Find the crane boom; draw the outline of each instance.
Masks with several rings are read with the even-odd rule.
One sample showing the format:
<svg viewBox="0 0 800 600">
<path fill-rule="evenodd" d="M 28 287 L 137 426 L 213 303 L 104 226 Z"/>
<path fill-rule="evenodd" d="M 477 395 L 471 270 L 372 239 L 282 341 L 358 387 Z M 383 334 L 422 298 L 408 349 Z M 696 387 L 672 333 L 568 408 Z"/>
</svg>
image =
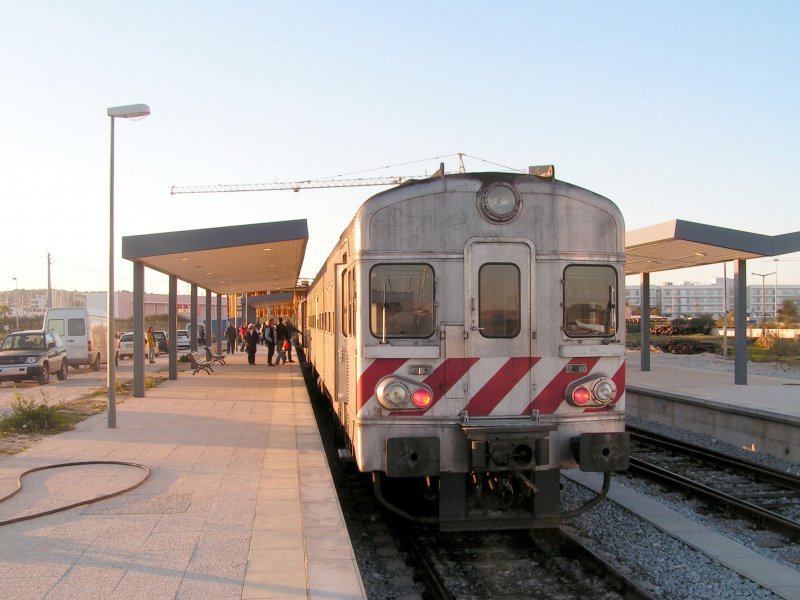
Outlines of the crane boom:
<svg viewBox="0 0 800 600">
<path fill-rule="evenodd" d="M 398 185 L 411 178 L 403 176 L 344 179 L 327 179 L 290 182 L 276 182 L 256 184 L 222 184 L 202 186 L 173 186 L 170 191 L 171 195 L 194 193 L 242 192 L 292 190 L 297 192 L 301 189 L 365 186 L 379 186 Z"/>
</svg>

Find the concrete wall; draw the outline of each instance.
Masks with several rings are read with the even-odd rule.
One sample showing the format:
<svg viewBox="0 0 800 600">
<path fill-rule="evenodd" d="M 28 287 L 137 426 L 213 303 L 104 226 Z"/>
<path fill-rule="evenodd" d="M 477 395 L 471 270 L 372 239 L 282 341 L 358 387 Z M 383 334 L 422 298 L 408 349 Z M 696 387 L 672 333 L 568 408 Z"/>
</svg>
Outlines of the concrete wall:
<svg viewBox="0 0 800 600">
<path fill-rule="evenodd" d="M 800 465 L 800 420 L 792 417 L 783 417 L 752 413 L 723 403 L 684 397 L 676 394 L 658 393 L 629 386 L 626 391 L 626 413 L 639 418 L 683 429 L 695 433 L 703 434 L 740 447 L 764 453 Z"/>
</svg>

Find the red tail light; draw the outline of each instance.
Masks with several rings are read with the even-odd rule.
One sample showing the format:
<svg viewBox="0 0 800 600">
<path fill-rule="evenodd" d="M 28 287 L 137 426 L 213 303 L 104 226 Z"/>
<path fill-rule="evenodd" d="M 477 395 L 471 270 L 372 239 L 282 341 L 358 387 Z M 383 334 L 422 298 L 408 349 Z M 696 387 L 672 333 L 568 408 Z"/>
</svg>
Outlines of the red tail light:
<svg viewBox="0 0 800 600">
<path fill-rule="evenodd" d="M 589 389 L 583 386 L 577 386 L 572 392 L 571 396 L 573 401 L 576 405 L 583 406 L 590 402 L 592 397 L 591 393 Z"/>
<path fill-rule="evenodd" d="M 426 408 L 431 404 L 432 400 L 431 393 L 426 389 L 417 389 L 412 395 L 411 400 L 414 405 L 419 408 Z"/>
</svg>

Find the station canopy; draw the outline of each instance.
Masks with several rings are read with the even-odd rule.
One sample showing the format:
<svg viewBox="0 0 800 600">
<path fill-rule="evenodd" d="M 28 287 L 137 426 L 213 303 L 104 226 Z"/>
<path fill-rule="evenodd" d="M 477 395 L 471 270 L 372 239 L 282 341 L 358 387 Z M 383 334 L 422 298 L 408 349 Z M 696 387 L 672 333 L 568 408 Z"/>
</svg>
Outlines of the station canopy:
<svg viewBox="0 0 800 600">
<path fill-rule="evenodd" d="M 307 220 L 295 220 L 131 236 L 122 237 L 122 257 L 135 262 L 141 262 L 144 266 L 218 294 L 230 294 L 270 289 L 291 289 L 297 285 L 308 239 Z"/>
<path fill-rule="evenodd" d="M 800 251 L 800 232 L 771 236 L 680 220 L 673 220 L 664 223 L 626 232 L 626 275 L 654 272 L 700 266 L 738 260 L 775 256 Z"/>
<path fill-rule="evenodd" d="M 294 220 L 122 237 L 122 257 L 143 264 L 147 267 L 219 294 L 229 294 L 269 289 L 291 289 L 297 285 L 308 239 L 307 220 Z M 800 251 L 800 232 L 771 236 L 682 220 L 674 220 L 626 232 L 626 275 L 655 272 L 714 264 L 730 261 L 769 257 Z"/>
</svg>

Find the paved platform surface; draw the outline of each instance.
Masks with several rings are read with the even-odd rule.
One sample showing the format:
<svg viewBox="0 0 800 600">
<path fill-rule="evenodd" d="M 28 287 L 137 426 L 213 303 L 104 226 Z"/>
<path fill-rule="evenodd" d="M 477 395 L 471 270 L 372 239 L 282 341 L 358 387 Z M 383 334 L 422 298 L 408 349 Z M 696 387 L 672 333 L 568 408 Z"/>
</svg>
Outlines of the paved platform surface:
<svg viewBox="0 0 800 600">
<path fill-rule="evenodd" d="M 794 420 L 800 420 L 800 380 L 781 375 L 777 371 L 773 377 L 748 373 L 746 386 L 734 384 L 733 364 L 729 365 L 730 371 L 721 371 L 704 367 L 702 359 L 698 358 L 697 367 L 675 366 L 668 364 L 651 364 L 651 371 L 641 371 L 639 356 L 637 352 L 627 358 L 626 373 L 627 385 L 675 394 L 694 399 L 699 403 L 715 403 L 723 407 L 728 406 L 766 415 L 779 415 Z"/>
<path fill-rule="evenodd" d="M 178 379 L 146 391 L 146 398 L 127 398 L 117 406 L 117 429 L 108 429 L 105 412 L 85 420 L 74 431 L 46 438 L 20 454 L 0 457 L 0 497 L 14 490 L 17 475 L 24 470 L 52 463 L 98 460 L 128 461 L 149 466 L 152 475 L 139 487 L 126 494 L 56 514 L 0 527 L 0 598 L 31 599 L 145 598 L 149 600 L 181 598 L 236 599 L 328 598 L 345 599 L 366 597 L 299 367 L 294 363 L 270 369 L 263 363 L 251 367 L 240 353 L 211 375 L 180 373 Z M 42 471 L 25 478 L 21 492 L 0 505 L 0 521 L 109 493 L 134 484 L 143 474 L 138 468 L 98 465 Z"/>
</svg>

